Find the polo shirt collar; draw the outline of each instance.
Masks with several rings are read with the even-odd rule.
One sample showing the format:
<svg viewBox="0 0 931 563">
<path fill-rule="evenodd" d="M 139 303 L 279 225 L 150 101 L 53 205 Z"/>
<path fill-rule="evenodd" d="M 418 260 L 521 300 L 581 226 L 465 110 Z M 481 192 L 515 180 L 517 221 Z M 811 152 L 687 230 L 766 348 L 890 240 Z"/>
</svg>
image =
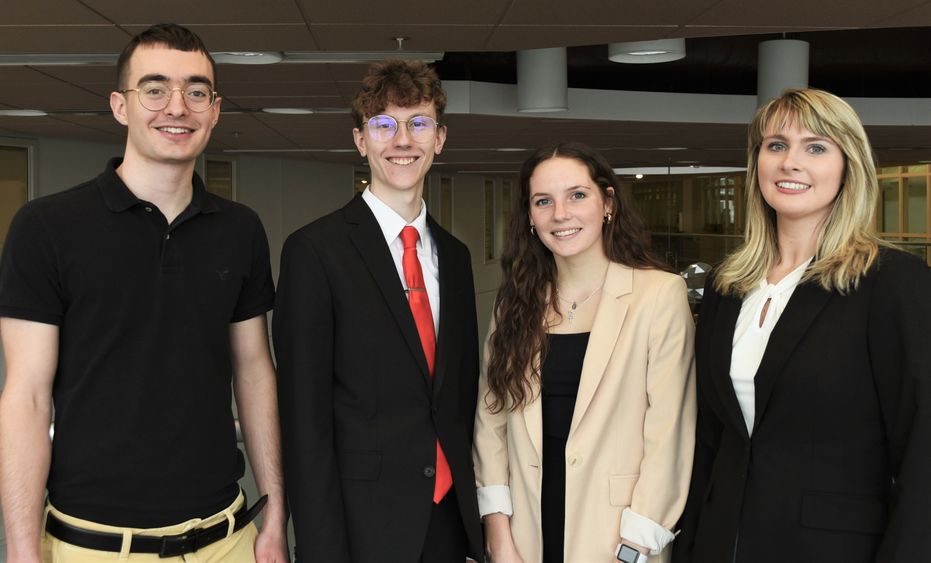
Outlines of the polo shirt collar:
<svg viewBox="0 0 931 563">
<path fill-rule="evenodd" d="M 109 160 L 103 173 L 98 177 L 97 182 L 106 205 L 112 212 L 122 212 L 143 203 L 126 185 L 116 172 L 123 160 L 120 156 Z M 192 179 L 193 187 L 192 200 L 182 215 L 187 215 L 187 212 L 207 214 L 217 212 L 219 208 L 214 200 L 208 196 L 203 181 L 195 171 Z"/>
</svg>

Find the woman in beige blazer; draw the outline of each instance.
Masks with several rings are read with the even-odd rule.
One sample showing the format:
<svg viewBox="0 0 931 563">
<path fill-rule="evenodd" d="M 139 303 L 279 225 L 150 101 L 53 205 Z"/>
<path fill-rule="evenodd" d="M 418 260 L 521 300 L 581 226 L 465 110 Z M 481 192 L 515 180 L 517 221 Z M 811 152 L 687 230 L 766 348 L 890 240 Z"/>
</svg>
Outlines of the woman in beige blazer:
<svg viewBox="0 0 931 563">
<path fill-rule="evenodd" d="M 664 561 L 687 495 L 693 453 L 696 412 L 693 373 L 693 327 L 683 281 L 650 254 L 647 232 L 605 158 L 580 143 L 560 143 L 541 148 L 522 166 L 518 207 L 511 218 L 502 263 L 504 278 L 497 298 L 480 384 L 473 453 L 480 511 L 485 524 L 486 548 L 493 563 L 608 563 L 614 561 Z M 617 558 L 619 543 L 627 546 Z"/>
</svg>

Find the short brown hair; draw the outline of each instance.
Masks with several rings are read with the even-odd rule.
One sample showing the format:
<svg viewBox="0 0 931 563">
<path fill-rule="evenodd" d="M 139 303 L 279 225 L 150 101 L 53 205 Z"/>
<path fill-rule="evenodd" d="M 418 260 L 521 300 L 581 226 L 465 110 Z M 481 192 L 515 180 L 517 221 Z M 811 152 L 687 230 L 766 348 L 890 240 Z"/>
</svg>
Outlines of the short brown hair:
<svg viewBox="0 0 931 563">
<path fill-rule="evenodd" d="M 361 128 L 364 120 L 380 113 L 390 104 L 405 107 L 415 106 L 425 102 L 432 102 L 435 108 L 437 121 L 441 123 L 447 100 L 446 95 L 436 71 L 425 63 L 418 60 L 398 60 L 392 59 L 371 65 L 362 81 L 362 87 L 356 95 L 352 103 L 352 113 L 356 126 Z"/>
<path fill-rule="evenodd" d="M 154 25 L 132 38 L 121 53 L 117 63 L 117 82 L 118 88 L 124 88 L 128 86 L 124 82 L 127 78 L 129 61 L 136 49 L 141 46 L 150 46 L 161 45 L 173 49 L 188 52 L 199 52 L 205 55 L 210 63 L 214 78 L 213 90 L 216 90 L 216 64 L 201 39 L 189 29 L 173 23 L 162 23 Z"/>
</svg>

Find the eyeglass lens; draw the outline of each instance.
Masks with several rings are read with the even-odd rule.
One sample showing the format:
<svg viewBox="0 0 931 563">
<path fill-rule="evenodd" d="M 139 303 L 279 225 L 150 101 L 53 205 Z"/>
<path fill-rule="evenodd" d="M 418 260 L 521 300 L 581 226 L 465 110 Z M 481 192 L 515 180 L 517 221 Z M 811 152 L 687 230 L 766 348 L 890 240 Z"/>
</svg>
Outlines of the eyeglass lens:
<svg viewBox="0 0 931 563">
<path fill-rule="evenodd" d="M 138 90 L 139 98 L 145 108 L 154 111 L 160 111 L 169 105 L 172 94 L 176 91 L 180 93 L 187 108 L 195 112 L 205 111 L 211 107 L 215 100 L 215 94 L 207 84 L 191 84 L 184 88 L 171 88 L 160 82 L 150 82 L 142 84 Z"/>
<path fill-rule="evenodd" d="M 435 133 L 437 126 L 437 122 L 431 118 L 426 116 L 414 116 L 407 120 L 399 120 L 387 115 L 378 115 L 369 119 L 367 122 L 370 132 L 377 140 L 384 141 L 389 140 L 395 136 L 399 127 L 399 123 L 405 123 L 412 138 L 416 141 L 424 141 L 430 139 Z"/>
</svg>

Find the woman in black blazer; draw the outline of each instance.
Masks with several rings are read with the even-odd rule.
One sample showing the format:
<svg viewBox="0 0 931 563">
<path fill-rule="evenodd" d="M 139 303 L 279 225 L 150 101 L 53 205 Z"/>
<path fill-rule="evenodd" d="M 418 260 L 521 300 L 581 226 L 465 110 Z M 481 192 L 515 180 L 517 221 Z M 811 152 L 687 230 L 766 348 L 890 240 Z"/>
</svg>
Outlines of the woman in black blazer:
<svg viewBox="0 0 931 563">
<path fill-rule="evenodd" d="M 697 329 L 696 353 L 699 400 L 698 441 L 689 497 L 673 561 L 701 563 L 836 562 L 850 563 L 931 561 L 928 533 L 931 529 L 931 272 L 921 259 L 888 246 L 874 234 L 873 215 L 879 192 L 869 144 L 857 114 L 841 99 L 819 90 L 789 90 L 759 110 L 749 128 L 746 237 L 744 245 L 724 261 L 707 283 Z"/>
</svg>

